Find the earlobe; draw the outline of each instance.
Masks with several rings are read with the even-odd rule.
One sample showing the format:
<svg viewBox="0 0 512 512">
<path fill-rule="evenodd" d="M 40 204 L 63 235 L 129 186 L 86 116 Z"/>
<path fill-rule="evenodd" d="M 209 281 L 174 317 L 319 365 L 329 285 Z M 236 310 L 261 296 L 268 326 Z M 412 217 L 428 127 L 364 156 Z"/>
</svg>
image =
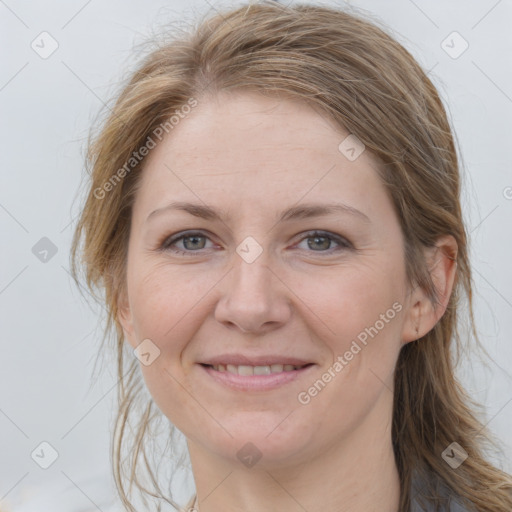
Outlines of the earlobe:
<svg viewBox="0 0 512 512">
<path fill-rule="evenodd" d="M 402 343 L 405 344 L 417 340 L 426 333 L 423 328 L 425 324 L 422 324 L 422 319 L 425 315 L 425 306 L 428 301 L 428 299 L 424 291 L 418 286 L 411 295 L 409 305 L 405 311 L 405 315 L 406 315 L 402 331 Z"/>
<path fill-rule="evenodd" d="M 403 344 L 421 338 L 434 328 L 445 312 L 451 295 L 456 275 L 457 261 L 457 244 L 455 238 L 449 234 L 439 238 L 434 246 L 424 250 L 427 264 L 437 295 L 437 302 L 433 303 L 425 291 L 420 287 L 415 288 L 411 295 L 410 305 L 406 314 L 407 316 L 403 327 L 402 338 Z"/>
</svg>

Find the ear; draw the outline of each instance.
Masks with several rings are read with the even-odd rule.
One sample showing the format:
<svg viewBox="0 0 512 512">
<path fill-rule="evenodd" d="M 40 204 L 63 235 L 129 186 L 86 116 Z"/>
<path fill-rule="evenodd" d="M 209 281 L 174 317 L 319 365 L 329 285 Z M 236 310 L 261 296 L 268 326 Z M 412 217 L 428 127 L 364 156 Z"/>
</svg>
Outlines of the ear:
<svg viewBox="0 0 512 512">
<path fill-rule="evenodd" d="M 124 291 L 120 296 L 118 305 L 118 309 L 117 318 L 123 329 L 125 340 L 135 349 L 137 345 L 133 325 L 133 320 L 131 310 L 128 299 Z"/>
<path fill-rule="evenodd" d="M 446 310 L 451 294 L 456 274 L 457 262 L 456 264 L 458 246 L 455 238 L 451 235 L 444 235 L 437 240 L 434 247 L 430 247 L 425 250 L 425 255 L 430 274 L 438 295 L 438 302 L 433 304 L 424 290 L 418 286 L 412 291 L 408 305 L 402 333 L 403 344 L 419 339 L 433 329 Z"/>
</svg>

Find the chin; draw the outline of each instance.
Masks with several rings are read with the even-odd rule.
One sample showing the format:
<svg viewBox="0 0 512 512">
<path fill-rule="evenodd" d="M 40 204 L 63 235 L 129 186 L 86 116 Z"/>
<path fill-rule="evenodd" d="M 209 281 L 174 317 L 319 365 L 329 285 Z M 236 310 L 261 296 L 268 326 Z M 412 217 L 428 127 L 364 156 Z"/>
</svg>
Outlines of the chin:
<svg viewBox="0 0 512 512">
<path fill-rule="evenodd" d="M 220 456 L 238 464 L 244 464 L 249 470 L 253 467 L 260 469 L 270 469 L 299 463 L 300 461 L 312 457 L 307 453 L 312 447 L 312 439 L 315 434 L 304 425 L 294 425 L 283 421 L 282 414 L 277 422 L 272 415 L 272 421 L 262 421 L 261 412 L 244 415 L 248 419 L 253 416 L 251 421 L 245 422 L 239 421 L 236 425 L 220 422 L 233 437 L 226 434 L 220 438 L 205 440 L 205 444 L 210 445 L 211 450 Z"/>
</svg>

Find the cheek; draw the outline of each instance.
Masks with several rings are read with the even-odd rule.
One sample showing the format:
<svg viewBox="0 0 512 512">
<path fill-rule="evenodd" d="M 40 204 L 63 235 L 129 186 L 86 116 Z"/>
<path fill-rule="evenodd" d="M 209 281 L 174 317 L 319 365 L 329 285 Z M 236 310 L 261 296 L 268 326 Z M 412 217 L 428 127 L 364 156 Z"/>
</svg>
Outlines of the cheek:
<svg viewBox="0 0 512 512">
<path fill-rule="evenodd" d="M 131 303 L 135 329 L 139 337 L 152 339 L 156 343 L 167 350 L 170 339 L 179 340 L 183 338 L 179 333 L 190 323 L 188 319 L 193 317 L 201 300 L 209 286 L 207 278 L 203 286 L 197 286 L 197 282 L 193 279 L 188 279 L 183 271 L 169 265 L 153 265 L 150 270 L 143 274 L 133 276 L 132 297 Z"/>
<path fill-rule="evenodd" d="M 401 313 L 402 309 L 400 287 L 396 272 L 392 272 L 383 265 L 382 267 L 359 269 L 359 271 L 333 273 L 334 278 L 316 281 L 317 287 L 308 281 L 303 281 L 301 292 L 312 300 L 308 304 L 315 314 L 310 316 L 315 326 L 316 333 L 322 333 L 322 339 L 332 354 L 332 364 L 323 370 L 324 374 L 316 377 L 322 381 L 324 376 L 329 383 L 319 392 L 321 396 L 313 407 L 324 407 L 323 418 L 332 425 L 349 429 L 358 424 L 375 405 L 382 393 L 386 393 L 394 386 L 392 377 L 400 347 Z M 316 387 L 315 380 L 310 385 Z"/>
<path fill-rule="evenodd" d="M 303 278 L 297 294 L 301 297 L 314 314 L 303 308 L 303 314 L 308 316 L 311 322 L 309 326 L 330 352 L 333 365 L 337 363 L 336 367 L 331 366 L 330 375 L 336 375 L 325 396 L 325 400 L 334 404 L 343 405 L 342 409 L 354 411 L 367 408 L 374 402 L 384 386 L 392 386 L 392 376 L 400 347 L 401 315 L 402 308 L 401 283 L 396 268 L 382 259 L 379 265 L 333 271 L 326 279 Z M 337 415 L 335 408 L 329 414 Z"/>
<path fill-rule="evenodd" d="M 194 337 L 201 312 L 201 299 L 205 292 L 188 279 L 169 266 L 157 265 L 144 275 L 137 276 L 138 280 L 133 282 L 131 303 L 135 334 L 139 343 L 148 338 L 157 348 L 159 354 L 149 365 L 139 364 L 147 388 L 157 407 L 179 428 L 187 428 L 187 424 L 181 425 L 181 415 L 176 413 L 190 405 L 190 396 L 183 392 L 184 372 L 182 365 L 181 355 L 190 339 Z"/>
<path fill-rule="evenodd" d="M 299 304 L 305 304 L 300 306 L 303 314 L 308 316 L 315 325 L 315 331 L 325 336 L 326 340 L 340 340 L 339 343 L 345 342 L 376 322 L 396 301 L 400 300 L 400 282 L 396 273 L 386 266 L 384 261 L 380 265 L 364 266 L 357 268 L 348 268 L 330 269 L 326 272 L 311 273 L 297 277 L 293 288 L 296 296 L 300 298 Z"/>
</svg>

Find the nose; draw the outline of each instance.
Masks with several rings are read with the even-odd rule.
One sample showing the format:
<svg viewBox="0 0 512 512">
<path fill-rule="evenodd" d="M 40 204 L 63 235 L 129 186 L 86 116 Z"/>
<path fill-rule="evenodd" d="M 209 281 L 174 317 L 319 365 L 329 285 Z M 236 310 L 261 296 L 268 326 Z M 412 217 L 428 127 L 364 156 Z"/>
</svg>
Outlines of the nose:
<svg viewBox="0 0 512 512">
<path fill-rule="evenodd" d="M 289 320 L 291 313 L 290 291 L 277 271 L 268 265 L 268 260 L 261 255 L 256 261 L 248 263 L 241 258 L 235 259 L 234 267 L 223 282 L 221 289 L 222 295 L 215 308 L 215 317 L 217 321 L 225 324 L 231 328 L 238 328 L 243 332 L 264 333 L 282 326 Z"/>
</svg>

